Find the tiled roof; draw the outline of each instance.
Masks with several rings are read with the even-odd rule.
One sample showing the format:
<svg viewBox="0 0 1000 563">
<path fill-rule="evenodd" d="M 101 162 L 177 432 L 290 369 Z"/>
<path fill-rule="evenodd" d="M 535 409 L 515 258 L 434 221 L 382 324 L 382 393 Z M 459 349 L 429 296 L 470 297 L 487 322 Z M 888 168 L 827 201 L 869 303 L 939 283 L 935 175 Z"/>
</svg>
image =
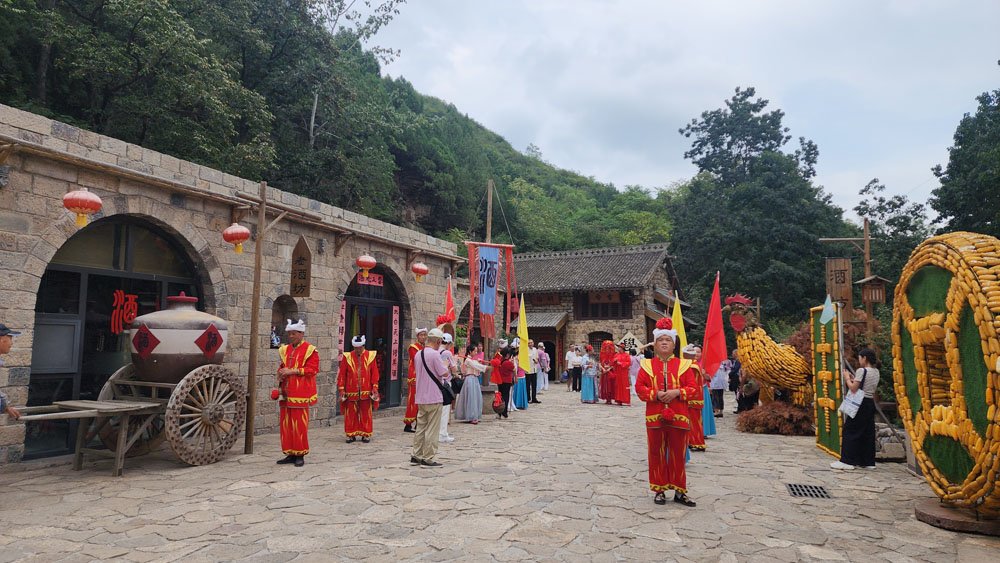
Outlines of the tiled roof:
<svg viewBox="0 0 1000 563">
<path fill-rule="evenodd" d="M 656 270 L 667 260 L 668 245 L 664 243 L 639 246 L 589 249 L 555 252 L 539 252 L 514 255 L 516 277 L 519 291 L 529 293 L 574 290 L 626 289 L 646 287 Z"/>
<path fill-rule="evenodd" d="M 568 317 L 568 313 L 564 312 L 538 312 L 526 311 L 527 323 L 527 328 L 554 328 L 558 330 L 562 328 Z M 510 326 L 513 328 L 517 328 L 517 320 L 515 317 Z"/>
</svg>

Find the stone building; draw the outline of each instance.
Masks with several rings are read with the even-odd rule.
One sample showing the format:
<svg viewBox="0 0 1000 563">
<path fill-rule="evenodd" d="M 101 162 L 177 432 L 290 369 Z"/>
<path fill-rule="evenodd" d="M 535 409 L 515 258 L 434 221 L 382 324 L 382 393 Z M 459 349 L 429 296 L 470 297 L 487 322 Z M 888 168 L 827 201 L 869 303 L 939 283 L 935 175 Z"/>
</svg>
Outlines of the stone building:
<svg viewBox="0 0 1000 563">
<path fill-rule="evenodd" d="M 551 376 L 561 373 L 567 345 L 587 342 L 597 348 L 604 339 L 619 341 L 629 332 L 642 344 L 650 341 L 656 320 L 670 314 L 673 306 L 673 293 L 679 284 L 668 254 L 668 244 L 653 244 L 639 246 L 514 254 L 518 290 L 525 295 L 527 321 L 530 337 L 537 342 L 544 342 L 550 356 L 558 359 Z M 685 318 L 685 326 L 693 327 L 694 323 Z M 682 307 L 688 306 L 681 300 Z"/>
<path fill-rule="evenodd" d="M 15 405 L 44 405 L 60 399 L 95 399 L 108 377 L 129 360 L 127 333 L 114 326 L 115 294 L 128 295 L 139 315 L 159 309 L 167 296 L 183 291 L 200 299 L 199 308 L 229 321 L 229 342 L 224 364 L 245 379 L 248 370 L 255 236 L 246 243 L 247 251 L 239 255 L 222 237 L 222 231 L 236 220 L 256 233 L 260 184 L 0 104 L 0 321 L 21 332 L 0 370 L 0 385 Z M 414 327 L 430 325 L 443 310 L 446 279 L 460 261 L 454 244 L 266 186 L 270 222 L 286 213 L 265 235 L 260 324 L 253 333 L 259 340 L 255 432 L 276 432 L 279 410 L 269 396 L 277 366 L 277 352 L 269 349 L 271 326 L 280 340 L 285 318 L 304 317 L 308 324 L 307 337 L 321 354 L 320 402 L 312 415 L 313 425 L 330 425 L 336 415 L 335 381 L 339 351 L 355 332 L 367 333 L 369 347 L 381 352 L 381 390 L 384 408 L 405 402 L 406 351 Z M 0 464 L 70 452 L 73 421 L 19 424 L 0 415 Z M 80 229 L 62 203 L 64 193 L 84 187 L 102 199 L 104 208 Z M 297 245 L 311 254 L 311 289 L 308 297 L 296 296 L 290 285 L 293 252 Z M 359 277 L 355 259 L 366 252 L 379 263 L 367 279 Z M 409 267 L 417 259 L 430 268 L 422 282 L 417 282 Z"/>
</svg>

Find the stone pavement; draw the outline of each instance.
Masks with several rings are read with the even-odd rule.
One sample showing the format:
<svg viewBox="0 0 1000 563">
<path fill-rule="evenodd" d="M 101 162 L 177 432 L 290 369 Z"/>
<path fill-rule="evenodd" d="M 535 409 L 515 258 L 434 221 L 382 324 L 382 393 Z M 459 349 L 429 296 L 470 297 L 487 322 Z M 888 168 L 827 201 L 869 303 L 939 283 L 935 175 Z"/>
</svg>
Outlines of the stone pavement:
<svg viewBox="0 0 1000 563">
<path fill-rule="evenodd" d="M 168 451 L 127 460 L 124 478 L 110 478 L 109 461 L 88 462 L 80 473 L 68 466 L 29 462 L 0 475 L 0 561 L 212 561 L 451 560 L 486 561 L 550 560 L 581 561 L 647 560 L 676 561 L 997 561 L 1000 539 L 951 533 L 914 520 L 913 501 L 934 496 L 924 482 L 896 464 L 880 465 L 876 471 L 834 472 L 828 468 L 832 458 L 816 449 L 812 439 L 749 435 L 735 432 L 732 411 L 719 421 L 720 436 L 709 440 L 707 453 L 695 453 L 689 469 L 689 488 L 699 507 L 655 506 L 647 486 L 642 404 L 626 408 L 579 404 L 577 395 L 558 385 L 541 396 L 542 403 L 501 422 L 491 418 L 478 425 L 451 424 L 456 441 L 440 448 L 441 468 L 413 468 L 408 462 L 412 434 L 402 434 L 399 417 L 376 419 L 376 439 L 369 445 L 345 443 L 338 427 L 313 429 L 306 467 L 276 466 L 278 435 L 258 436 L 255 455 L 230 454 L 224 461 L 206 467 L 185 467 Z M 834 499 L 792 498 L 784 483 L 825 485 Z"/>
</svg>

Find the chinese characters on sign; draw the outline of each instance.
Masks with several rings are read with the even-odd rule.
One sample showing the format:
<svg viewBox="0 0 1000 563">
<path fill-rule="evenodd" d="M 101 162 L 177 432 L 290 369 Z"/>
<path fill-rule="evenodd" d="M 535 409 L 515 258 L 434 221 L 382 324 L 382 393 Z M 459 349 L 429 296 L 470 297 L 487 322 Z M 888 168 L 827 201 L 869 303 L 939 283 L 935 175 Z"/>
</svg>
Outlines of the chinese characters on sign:
<svg viewBox="0 0 1000 563">
<path fill-rule="evenodd" d="M 133 294 L 127 294 L 121 289 L 113 291 L 113 309 L 111 315 L 111 332 L 116 335 L 120 334 L 134 321 L 137 316 L 138 310 L 137 295 Z"/>
<path fill-rule="evenodd" d="M 852 305 L 851 259 L 847 258 L 827 258 L 826 263 L 826 284 L 827 292 L 833 301 L 846 303 L 849 309 Z"/>
<path fill-rule="evenodd" d="M 304 238 L 300 236 L 299 240 L 293 250 L 291 265 L 291 278 L 289 288 L 291 297 L 309 297 L 310 293 L 311 279 L 311 253 Z"/>
<path fill-rule="evenodd" d="M 377 274 L 369 272 L 368 276 L 364 277 L 360 271 L 356 276 L 357 283 L 360 285 L 365 285 L 383 287 L 384 283 L 384 278 L 382 274 Z"/>
<path fill-rule="evenodd" d="M 335 346 L 334 352 L 335 356 L 342 350 L 339 349 L 347 343 L 344 342 L 346 330 L 345 324 L 346 320 L 346 300 L 342 300 L 341 304 L 338 329 L 338 337 Z"/>
<path fill-rule="evenodd" d="M 390 378 L 394 381 L 398 379 L 399 349 L 399 341 L 400 329 L 399 325 L 400 319 L 400 310 L 399 306 L 393 306 L 392 326 L 391 351 Z"/>
<path fill-rule="evenodd" d="M 629 332 L 620 340 L 620 343 L 624 344 L 626 351 L 633 349 L 637 349 L 641 345 L 636 338 L 633 333 Z"/>
<path fill-rule="evenodd" d="M 606 303 L 611 304 L 620 302 L 620 294 L 616 291 L 591 291 L 588 298 L 590 304 L 602 304 Z"/>
</svg>

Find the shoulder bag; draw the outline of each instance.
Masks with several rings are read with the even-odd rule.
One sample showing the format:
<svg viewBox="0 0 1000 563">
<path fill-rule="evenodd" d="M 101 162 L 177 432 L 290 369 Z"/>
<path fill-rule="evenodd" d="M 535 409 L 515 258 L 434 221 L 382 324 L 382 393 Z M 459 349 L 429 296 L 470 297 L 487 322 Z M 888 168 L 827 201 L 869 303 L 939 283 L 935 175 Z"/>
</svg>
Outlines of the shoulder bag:
<svg viewBox="0 0 1000 563">
<path fill-rule="evenodd" d="M 850 391 L 845 395 L 841 404 L 838 410 L 849 418 L 853 418 L 857 413 L 865 397 L 864 388 L 864 384 L 867 373 L 867 369 L 863 369 L 862 378 L 861 383 L 857 391 Z"/>
<path fill-rule="evenodd" d="M 450 387 L 446 387 L 439 381 L 437 377 L 429 368 L 426 362 L 424 351 L 422 349 L 420 353 L 421 360 L 430 379 L 437 385 L 441 392 L 442 396 L 442 405 L 449 405 L 453 403 L 455 395 Z"/>
</svg>

